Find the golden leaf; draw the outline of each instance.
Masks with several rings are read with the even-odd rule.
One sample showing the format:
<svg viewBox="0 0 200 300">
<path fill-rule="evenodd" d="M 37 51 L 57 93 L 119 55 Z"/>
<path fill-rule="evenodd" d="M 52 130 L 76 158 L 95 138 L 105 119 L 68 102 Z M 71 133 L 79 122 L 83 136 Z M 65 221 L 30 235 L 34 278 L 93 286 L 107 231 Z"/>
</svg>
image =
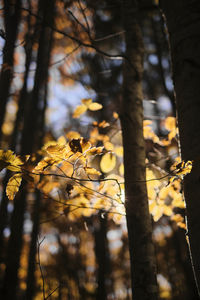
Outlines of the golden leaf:
<svg viewBox="0 0 200 300">
<path fill-rule="evenodd" d="M 57 143 L 58 144 L 48 146 L 46 149 L 46 151 L 49 155 L 55 159 L 62 159 L 60 160 L 64 159 L 64 157 L 66 153 L 66 145 L 59 144 Z"/>
<path fill-rule="evenodd" d="M 54 158 L 48 157 L 44 157 L 44 159 L 43 159 L 39 162 L 38 163 L 34 169 L 33 168 L 33 173 L 43 172 L 48 166 L 52 166 L 53 164 L 58 162 L 59 161 L 52 159 Z"/>
<path fill-rule="evenodd" d="M 81 105 L 77 106 L 73 114 L 73 118 L 79 118 L 80 116 L 81 115 L 87 111 L 87 106 L 83 104 L 84 105 Z"/>
<path fill-rule="evenodd" d="M 93 147 L 87 151 L 87 155 L 98 155 L 103 153 L 104 147 Z"/>
<path fill-rule="evenodd" d="M 168 140 L 171 141 L 175 136 L 176 138 L 176 129 L 174 128 L 168 135 Z"/>
<path fill-rule="evenodd" d="M 78 132 L 74 131 L 69 131 L 66 135 L 66 136 L 69 140 L 76 139 L 80 138 L 80 134 Z"/>
<path fill-rule="evenodd" d="M 104 120 L 98 124 L 98 127 L 105 128 L 109 126 L 110 126 L 110 124 Z"/>
<path fill-rule="evenodd" d="M 65 145 L 66 143 L 66 138 L 64 136 L 60 136 L 57 140 L 57 142 L 61 145 Z"/>
<path fill-rule="evenodd" d="M 81 100 L 82 104 L 86 105 L 84 106 L 88 106 L 92 103 L 92 99 L 88 98 L 90 99 L 83 99 Z"/>
<path fill-rule="evenodd" d="M 102 158 L 100 163 L 100 167 L 102 171 L 102 172 L 107 173 L 113 170 L 116 164 L 116 156 L 111 153 L 106 153 Z"/>
<path fill-rule="evenodd" d="M 84 169 L 87 174 L 90 175 L 101 175 L 101 172 L 100 172 L 94 168 L 90 167 L 85 167 Z"/>
<path fill-rule="evenodd" d="M 176 118 L 172 117 L 167 117 L 165 121 L 165 126 L 168 131 L 171 131 L 176 128 Z"/>
<path fill-rule="evenodd" d="M 22 175 L 18 173 L 16 174 L 14 174 L 9 180 L 7 184 L 6 191 L 6 195 L 7 195 L 9 200 L 13 200 L 15 196 L 18 191 L 21 184 L 22 179 Z"/>
<path fill-rule="evenodd" d="M 97 111 L 101 109 L 102 109 L 103 106 L 100 104 L 96 102 L 91 103 L 88 107 L 89 109 L 89 110 L 93 111 Z"/>
<path fill-rule="evenodd" d="M 0 171 L 4 168 L 6 167 L 8 169 L 15 172 L 16 171 L 20 171 L 21 165 L 23 165 L 23 163 L 20 159 L 20 158 L 16 156 L 13 152 L 14 151 L 8 150 L 9 151 L 0 150 Z"/>
<path fill-rule="evenodd" d="M 83 153 L 89 149 L 91 148 L 91 143 L 87 140 L 83 138 L 81 138 L 80 145 L 81 143 L 82 151 Z"/>
<path fill-rule="evenodd" d="M 109 151 L 112 151 L 114 149 L 114 145 L 110 142 L 109 141 L 105 141 L 104 144 L 105 149 Z"/>
<path fill-rule="evenodd" d="M 122 157 L 123 157 L 123 147 L 121 146 L 116 147 L 114 148 L 114 152 L 115 152 L 117 156 Z"/>
<path fill-rule="evenodd" d="M 117 118 L 118 120 L 119 116 L 117 112 L 113 112 L 113 116 L 116 120 Z"/>
<path fill-rule="evenodd" d="M 152 121 L 150 120 L 144 120 L 143 122 L 143 126 L 147 126 L 152 124 Z"/>
</svg>

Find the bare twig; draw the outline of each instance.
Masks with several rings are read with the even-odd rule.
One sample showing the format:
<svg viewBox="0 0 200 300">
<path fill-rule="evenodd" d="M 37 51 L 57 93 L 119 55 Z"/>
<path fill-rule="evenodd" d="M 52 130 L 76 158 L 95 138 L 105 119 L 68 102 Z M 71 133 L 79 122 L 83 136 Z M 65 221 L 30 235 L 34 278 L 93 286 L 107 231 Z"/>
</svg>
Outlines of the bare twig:
<svg viewBox="0 0 200 300">
<path fill-rule="evenodd" d="M 37 253 L 38 259 L 38 263 L 39 267 L 42 280 L 42 285 L 43 299 L 46 300 L 45 293 L 45 282 L 44 275 L 42 269 L 40 258 L 40 247 L 43 242 L 45 238 L 44 236 L 43 238 L 39 243 L 39 239 L 38 242 Z"/>
</svg>

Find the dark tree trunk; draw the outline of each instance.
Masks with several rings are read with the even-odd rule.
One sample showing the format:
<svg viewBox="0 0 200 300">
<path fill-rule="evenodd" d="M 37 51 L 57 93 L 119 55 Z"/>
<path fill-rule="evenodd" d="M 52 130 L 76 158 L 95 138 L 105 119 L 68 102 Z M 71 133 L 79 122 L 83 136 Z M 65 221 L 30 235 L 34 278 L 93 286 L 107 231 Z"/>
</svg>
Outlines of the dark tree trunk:
<svg viewBox="0 0 200 300">
<path fill-rule="evenodd" d="M 37 241 L 39 229 L 40 211 L 41 200 L 41 196 L 39 191 L 36 191 L 35 195 L 35 199 L 33 215 L 33 227 L 31 237 L 30 249 L 29 254 L 28 263 L 27 282 L 27 286 L 26 290 L 25 299 L 33 300 L 36 291 L 35 288 L 35 272 L 36 264 L 35 260 L 37 249 Z"/>
<path fill-rule="evenodd" d="M 2 127 L 4 120 L 6 108 L 6 104 L 9 97 L 10 90 L 10 86 L 12 81 L 13 75 L 13 70 L 14 56 L 15 44 L 18 31 L 18 27 L 20 19 L 20 12 L 21 0 L 17 0 L 13 1 L 9 0 L 4 0 L 4 13 L 5 35 L 5 44 L 3 50 L 3 63 L 0 75 L 0 141 L 2 137 Z"/>
<path fill-rule="evenodd" d="M 22 154 L 27 154 L 36 151 L 41 143 L 41 137 L 43 137 L 43 133 L 40 126 L 45 124 L 43 123 L 46 102 L 44 101 L 46 94 L 46 82 L 48 78 L 48 73 L 49 59 L 50 57 L 49 52 L 51 48 L 52 40 L 52 29 L 46 25 L 48 24 L 53 25 L 54 9 L 54 1 L 45 0 L 39 2 L 39 15 L 41 15 L 43 20 L 40 35 L 39 42 L 39 46 L 37 58 L 37 66 L 34 81 L 34 87 L 32 92 L 30 101 L 27 113 L 25 117 L 24 126 L 21 143 Z"/>
<path fill-rule="evenodd" d="M 43 129 L 40 125 L 44 126 L 44 116 L 46 105 L 47 88 L 46 88 L 48 77 L 48 70 L 52 40 L 52 30 L 45 25 L 50 18 L 54 20 L 54 1 L 41 1 L 39 3 L 39 10 L 38 14 L 42 15 L 43 22 L 42 22 L 39 36 L 39 45 L 37 57 L 37 66 L 34 81 L 34 87 L 30 99 L 30 103 L 26 103 L 29 109 L 24 121 L 23 128 L 21 146 L 21 154 L 31 153 L 37 150 L 42 144 L 41 140 L 43 136 Z M 8 245 L 5 276 L 4 278 L 3 293 L 4 299 L 16 299 L 17 297 L 18 273 L 19 264 L 23 240 L 23 232 L 24 216 L 26 209 L 26 184 L 24 181 L 22 184 L 23 191 L 17 195 L 14 204 L 14 209 L 11 222 L 11 234 Z M 34 280 L 35 260 L 37 235 L 39 230 L 40 196 L 36 194 L 36 200 L 34 210 L 34 215 L 38 217 L 33 218 L 33 228 L 30 252 L 28 272 L 28 284 L 27 288 L 28 298 L 31 299 L 34 288 Z M 21 97 L 24 97 L 26 93 L 22 93 Z M 12 298 L 11 298 L 11 290 L 12 292 Z M 13 249 L 15 249 L 15 254 L 13 250 Z M 25 90 L 21 92 L 26 92 Z"/>
<path fill-rule="evenodd" d="M 199 115 L 200 111 L 200 27 L 200 0 L 161 0 L 160 4 L 165 16 L 169 34 L 169 38 L 172 62 L 173 76 L 174 86 L 176 97 L 179 130 L 180 136 L 181 153 L 183 161 L 193 160 L 193 168 L 191 173 L 184 178 L 184 194 L 186 203 L 187 221 L 187 234 L 189 238 L 189 245 L 193 268 L 198 289 L 200 292 L 200 200 L 200 125 L 200 119 Z"/>
<path fill-rule="evenodd" d="M 23 184 L 20 191 L 14 200 L 14 206 L 15 208 L 12 215 L 11 224 L 11 234 L 9 239 L 7 252 L 6 259 L 6 267 L 3 285 L 2 291 L 1 295 L 3 300 L 8 300 L 12 299 L 13 300 L 17 299 L 18 272 L 20 258 L 22 246 L 23 225 L 24 223 L 24 215 L 26 203 L 26 191 L 25 184 Z"/>
<path fill-rule="evenodd" d="M 152 241 L 152 226 L 149 211 L 146 185 L 145 158 L 145 148 L 143 134 L 143 104 L 142 87 L 143 57 L 144 51 L 141 31 L 137 22 L 138 12 L 135 1 L 128 0 L 124 0 L 124 5 L 123 9 L 126 49 L 126 55 L 127 59 L 124 63 L 123 78 L 123 94 L 121 114 L 122 133 L 123 137 L 124 155 L 125 181 L 126 213 L 127 223 L 128 228 L 129 246 L 131 263 L 132 297 L 136 300 L 153 300 L 157 299 L 156 264 L 155 262 L 154 247 Z"/>
<path fill-rule="evenodd" d="M 47 102 L 48 86 L 48 74 L 50 58 L 51 51 L 53 39 L 53 33 L 51 29 L 45 26 L 42 31 L 41 36 L 40 42 L 41 48 L 39 48 L 37 69 L 36 74 L 35 83 L 36 81 L 35 94 L 37 96 L 40 103 L 42 102 L 42 108 L 39 115 L 38 121 L 38 125 L 35 129 L 37 138 L 35 141 L 38 149 L 43 145 L 43 139 L 45 128 L 45 115 Z M 31 236 L 31 242 L 29 255 L 28 268 L 27 282 L 26 299 L 33 299 L 35 291 L 35 260 L 37 248 L 36 249 L 39 230 L 40 211 L 41 201 L 41 196 L 39 191 L 36 191 L 35 196 L 35 200 L 32 219 L 33 223 L 33 228 Z M 44 19 L 49 18 L 48 23 L 53 26 L 54 22 L 54 0 L 48 1 L 48 5 L 47 2 L 42 8 L 44 11 Z M 43 64 L 42 71 L 40 64 Z M 40 84 L 37 88 L 37 83 Z M 34 130 L 32 134 L 35 134 Z M 40 51 L 42 52 L 40 55 Z M 39 76 L 43 76 L 42 78 Z"/>
<path fill-rule="evenodd" d="M 19 96 L 18 109 L 14 126 L 14 129 L 11 137 L 10 146 L 9 148 L 15 152 L 16 148 L 17 138 L 20 131 L 19 129 L 24 114 L 24 109 L 28 94 L 27 89 L 27 84 L 29 69 L 31 61 L 32 51 L 32 42 L 34 38 L 31 39 L 30 32 L 31 28 L 30 27 L 30 15 L 27 22 L 28 24 L 28 31 L 26 37 L 26 45 L 25 50 L 26 54 L 25 71 L 23 82 L 23 86 Z M 8 210 L 7 212 L 8 199 L 6 195 L 6 189 L 7 183 L 11 175 L 11 174 L 8 170 L 3 181 L 3 190 L 2 199 L 0 205 L 0 260 L 4 258 L 2 256 L 2 252 L 4 249 L 4 242 L 3 231 L 5 228 L 7 224 L 8 220 Z"/>
<path fill-rule="evenodd" d="M 6 227 L 8 223 L 8 211 L 7 209 L 9 201 L 7 196 L 6 193 L 6 187 L 11 174 L 11 172 L 7 170 L 6 173 L 6 174 L 3 180 L 3 189 L 2 198 L 0 204 L 0 260 L 1 264 L 4 260 L 5 254 L 5 247 L 4 230 Z"/>
<path fill-rule="evenodd" d="M 97 281 L 98 285 L 97 289 L 96 298 L 98 300 L 106 300 L 107 298 L 107 294 L 106 279 L 108 275 L 109 262 L 108 257 L 108 251 L 107 230 L 107 217 L 106 215 L 103 219 L 100 212 L 97 218 L 99 219 L 95 221 L 95 229 L 94 233 L 95 239 L 95 251 L 97 266 Z"/>
</svg>

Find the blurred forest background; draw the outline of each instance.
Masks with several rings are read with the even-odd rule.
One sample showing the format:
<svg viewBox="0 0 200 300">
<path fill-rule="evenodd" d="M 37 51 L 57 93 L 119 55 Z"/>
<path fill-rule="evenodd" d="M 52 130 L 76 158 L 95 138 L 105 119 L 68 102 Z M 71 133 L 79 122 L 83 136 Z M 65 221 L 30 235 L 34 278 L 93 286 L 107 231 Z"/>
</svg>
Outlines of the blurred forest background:
<svg viewBox="0 0 200 300">
<path fill-rule="evenodd" d="M 83 137 L 97 149 L 91 164 L 86 171 L 88 182 L 70 180 L 70 167 L 63 164 L 59 167 L 68 177 L 60 179 L 58 169 L 52 169 L 57 176 L 41 176 L 36 182 L 23 180 L 19 191 L 13 201 L 6 193 L 6 186 L 13 170 L 3 169 L 0 175 L 1 184 L 0 221 L 0 294 L 3 299 L 43 299 L 78 300 L 131 299 L 130 267 L 127 232 L 123 206 L 124 202 L 123 184 L 118 201 L 119 185 L 105 180 L 114 178 L 123 183 L 123 154 L 119 116 L 123 81 L 122 68 L 125 47 L 121 0 L 6 0 L 0 2 L 0 139 L 1 149 L 14 151 L 18 155 L 33 154 L 31 164 L 36 165 L 42 159 L 44 149 L 40 150 L 45 145 L 63 145 Z M 143 82 L 144 132 L 146 152 L 147 182 L 150 208 L 153 225 L 153 238 L 155 245 L 160 299 L 183 300 L 195 300 L 197 296 L 187 245 L 184 220 L 184 207 L 180 177 L 168 185 L 168 175 L 173 169 L 174 163 L 179 162 L 178 141 L 175 117 L 176 111 L 170 69 L 170 63 L 166 27 L 156 2 L 149 5 L 140 7 L 140 18 L 145 50 Z M 76 170 L 76 177 L 85 178 L 80 165 Z M 84 139 L 78 144 L 70 144 L 71 149 L 83 147 Z M 101 181 L 97 182 L 100 174 Z"/>
</svg>

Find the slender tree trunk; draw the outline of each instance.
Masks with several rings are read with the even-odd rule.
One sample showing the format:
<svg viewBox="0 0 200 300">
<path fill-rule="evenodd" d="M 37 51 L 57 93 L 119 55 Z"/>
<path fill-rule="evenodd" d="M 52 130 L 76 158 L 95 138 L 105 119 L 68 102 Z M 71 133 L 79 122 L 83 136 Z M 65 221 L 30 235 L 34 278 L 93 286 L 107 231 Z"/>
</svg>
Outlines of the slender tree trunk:
<svg viewBox="0 0 200 300">
<path fill-rule="evenodd" d="M 37 66 L 34 81 L 34 86 L 31 97 L 29 108 L 27 113 L 25 117 L 24 126 L 21 143 L 22 150 L 22 154 L 30 153 L 36 151 L 41 143 L 41 137 L 43 137 L 43 133 L 40 126 L 44 124 L 43 119 L 44 109 L 46 104 L 44 100 L 46 95 L 46 82 L 48 78 L 48 73 L 49 59 L 50 57 L 49 52 L 51 48 L 52 40 L 52 29 L 45 25 L 48 24 L 52 24 L 54 15 L 53 13 L 54 9 L 54 0 L 40 0 L 39 3 L 39 10 L 38 14 L 42 16 L 43 21 L 39 41 L 39 47 L 37 57 Z"/>
<path fill-rule="evenodd" d="M 184 178 L 184 194 L 186 203 L 187 221 L 187 234 L 189 238 L 189 243 L 190 251 L 195 278 L 200 296 L 200 116 L 199 118 L 200 110 L 200 0 L 161 0 L 160 4 L 165 16 L 169 34 L 169 38 L 172 62 L 174 87 L 176 96 L 177 109 L 180 138 L 181 153 L 183 161 L 193 160 L 193 168 L 191 173 Z"/>
<path fill-rule="evenodd" d="M 10 86 L 12 81 L 13 75 L 14 53 L 15 48 L 15 44 L 18 31 L 18 27 L 20 18 L 20 12 L 21 0 L 17 0 L 13 1 L 9 0 L 4 0 L 4 13 L 5 35 L 5 44 L 3 50 L 3 63 L 0 75 L 0 140 L 2 136 L 2 127 L 4 120 L 6 108 L 6 104 L 9 96 L 10 90 Z"/>
<path fill-rule="evenodd" d="M 30 32 L 31 28 L 30 21 L 30 15 L 27 22 L 28 24 L 28 31 L 26 37 L 26 45 L 25 49 L 26 55 L 25 70 L 23 82 L 23 86 L 20 92 L 18 104 L 18 109 L 14 126 L 14 129 L 11 138 L 11 140 L 9 148 L 14 151 L 16 150 L 16 145 L 17 139 L 19 132 L 20 132 L 19 127 L 23 118 L 24 110 L 28 94 L 27 87 L 27 83 L 32 53 L 32 41 L 34 40 L 33 35 L 31 40 Z M 7 209 L 8 203 L 8 199 L 6 193 L 6 189 L 7 183 L 11 175 L 11 174 L 7 169 L 3 182 L 3 192 L 1 201 L 0 206 L 0 262 L 3 258 L 2 253 L 5 249 L 4 248 L 4 242 L 3 231 L 5 228 L 7 224 L 8 220 L 8 213 Z"/>
<path fill-rule="evenodd" d="M 35 258 L 37 250 L 37 241 L 39 229 L 40 211 L 41 200 L 41 196 L 39 191 L 36 191 L 35 195 L 35 199 L 33 215 L 33 227 L 31 237 L 30 249 L 29 254 L 28 263 L 27 282 L 27 287 L 25 297 L 25 299 L 33 300 L 36 290 L 35 289 L 35 269 L 36 265 Z"/>
<path fill-rule="evenodd" d="M 99 213 L 98 218 L 95 222 L 95 229 L 94 233 L 95 239 L 95 251 L 97 266 L 98 266 L 97 271 L 97 282 L 98 284 L 96 296 L 96 300 L 105 300 L 107 299 L 107 295 L 106 280 L 108 273 L 109 262 L 108 257 L 108 243 L 106 233 L 107 235 L 107 217 L 103 218 L 101 217 L 101 213 Z"/>
<path fill-rule="evenodd" d="M 48 74 L 51 51 L 53 39 L 53 33 L 51 29 L 45 26 L 41 31 L 40 44 L 38 55 L 37 69 L 36 73 L 35 82 L 35 87 L 33 95 L 37 96 L 38 102 L 42 103 L 42 108 L 40 112 L 38 120 L 37 119 L 38 124 L 32 134 L 39 137 L 34 141 L 39 149 L 43 144 L 43 139 L 45 128 L 45 115 L 47 102 L 48 88 Z M 27 286 L 26 295 L 25 299 L 33 299 L 35 291 L 35 263 L 37 240 L 38 235 L 39 231 L 40 209 L 41 203 L 41 196 L 39 191 L 36 191 L 35 195 L 35 199 L 33 215 L 32 222 L 33 220 L 33 228 L 31 236 L 31 242 L 29 256 L 28 265 Z M 54 0 L 48 1 L 42 8 L 44 12 L 44 18 L 49 17 L 49 24 L 53 26 L 54 20 Z M 37 105 L 36 107 L 37 111 L 38 109 Z"/>
<path fill-rule="evenodd" d="M 8 300 L 12 299 L 13 300 L 17 299 L 18 272 L 19 265 L 22 245 L 23 226 L 24 220 L 24 215 L 26 203 L 26 189 L 24 183 L 20 191 L 14 200 L 14 204 L 15 208 L 12 215 L 11 224 L 11 234 L 9 239 L 7 252 L 6 259 L 6 268 L 4 278 L 2 291 L 1 295 L 3 300 Z"/>
<path fill-rule="evenodd" d="M 149 211 L 146 185 L 145 158 L 145 147 L 143 135 L 143 118 L 142 85 L 143 59 L 144 50 L 141 32 L 137 21 L 138 13 L 135 1 L 129 0 L 124 0 L 124 22 L 126 49 L 126 55 L 127 59 L 124 63 L 123 78 L 123 95 L 121 115 L 122 133 L 123 137 L 124 155 L 125 179 L 126 213 L 128 232 L 131 265 L 132 295 L 133 299 L 138 300 L 153 300 L 157 299 L 157 287 L 154 248 L 152 241 L 152 226 Z"/>
<path fill-rule="evenodd" d="M 54 6 L 54 0 L 39 1 L 39 14 L 41 14 L 44 21 L 41 26 L 41 29 L 39 41 L 39 47 L 37 57 L 37 66 L 34 81 L 34 86 L 29 105 L 29 111 L 25 118 L 22 136 L 21 147 L 21 154 L 31 153 L 37 150 L 41 144 L 41 139 L 43 135 L 42 129 L 39 125 L 44 125 L 43 119 L 44 119 L 43 115 L 45 112 L 44 96 L 46 96 L 46 87 L 48 76 L 48 70 L 50 54 L 49 53 L 52 41 L 52 30 L 45 25 L 46 21 L 49 21 L 49 17 L 54 18 L 53 10 Z M 18 272 L 20 258 L 23 241 L 23 232 L 24 214 L 26 210 L 26 184 L 23 180 L 22 186 L 24 191 L 17 195 L 14 203 L 14 207 L 11 224 L 11 234 L 8 245 L 5 276 L 4 278 L 3 293 L 4 299 L 15 299 L 17 298 Z M 37 213 L 37 219 L 32 220 L 34 221 L 30 253 L 31 255 L 29 260 L 28 279 L 28 288 L 27 292 L 29 296 L 34 289 L 34 269 L 36 247 L 35 246 L 39 225 L 39 217 L 40 197 L 36 195 L 35 212 L 35 216 Z M 31 283 L 30 279 L 31 277 L 33 280 Z M 11 297 L 11 290 L 12 292 L 12 298 Z M 15 248 L 15 254 L 13 251 Z"/>
</svg>

